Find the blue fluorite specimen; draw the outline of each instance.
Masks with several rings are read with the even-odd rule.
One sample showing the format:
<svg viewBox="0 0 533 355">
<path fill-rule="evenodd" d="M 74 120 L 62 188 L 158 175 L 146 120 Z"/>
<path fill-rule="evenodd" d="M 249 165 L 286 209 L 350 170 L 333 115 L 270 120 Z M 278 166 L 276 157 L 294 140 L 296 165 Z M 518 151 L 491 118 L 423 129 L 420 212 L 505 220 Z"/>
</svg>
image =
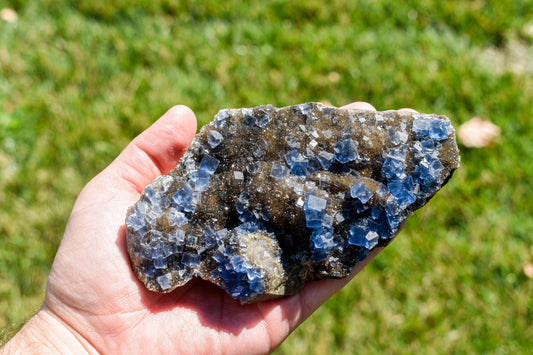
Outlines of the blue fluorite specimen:
<svg viewBox="0 0 533 355">
<path fill-rule="evenodd" d="M 219 111 L 211 124 L 204 126 L 176 168 L 167 175 L 158 177 L 143 192 L 139 200 L 129 211 L 126 219 L 128 251 L 134 272 L 149 290 L 168 293 L 196 276 L 217 284 L 232 297 L 244 303 L 266 300 L 296 293 L 310 280 L 347 277 L 355 264 L 364 259 L 373 248 L 387 245 L 413 211 L 422 206 L 445 184 L 459 165 L 459 155 L 451 122 L 443 116 L 393 111 L 379 112 L 338 109 L 315 103 L 307 103 L 279 109 L 269 105 L 252 108 Z"/>
</svg>

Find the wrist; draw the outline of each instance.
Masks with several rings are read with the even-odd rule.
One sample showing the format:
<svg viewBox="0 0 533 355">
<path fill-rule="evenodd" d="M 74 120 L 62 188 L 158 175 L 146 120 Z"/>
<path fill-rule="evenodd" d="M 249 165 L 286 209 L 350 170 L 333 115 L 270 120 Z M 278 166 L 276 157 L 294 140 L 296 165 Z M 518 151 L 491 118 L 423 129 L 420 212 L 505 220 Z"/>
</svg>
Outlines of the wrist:
<svg viewBox="0 0 533 355">
<path fill-rule="evenodd" d="M 0 354 L 32 354 L 36 353 L 73 354 L 98 354 L 95 348 L 78 333 L 47 309 L 44 307 L 39 310 L 37 314 L 28 321 L 24 326 L 4 347 L 0 349 Z"/>
</svg>

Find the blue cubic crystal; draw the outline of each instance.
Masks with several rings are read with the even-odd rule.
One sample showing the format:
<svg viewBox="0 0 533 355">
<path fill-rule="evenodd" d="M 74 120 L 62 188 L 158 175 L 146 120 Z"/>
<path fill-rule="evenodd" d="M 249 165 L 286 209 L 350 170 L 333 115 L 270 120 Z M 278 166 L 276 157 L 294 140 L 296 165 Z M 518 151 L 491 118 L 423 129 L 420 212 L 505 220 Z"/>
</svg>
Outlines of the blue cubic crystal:
<svg viewBox="0 0 533 355">
<path fill-rule="evenodd" d="M 289 135 L 285 137 L 285 139 L 288 145 L 291 149 L 295 149 L 299 150 L 301 146 L 299 140 L 299 138 L 293 135 Z"/>
<path fill-rule="evenodd" d="M 148 253 L 147 258 L 152 259 L 152 260 L 158 258 L 163 258 L 169 255 L 166 250 L 164 245 L 162 244 L 160 240 L 152 240 L 149 245 L 150 248 Z"/>
<path fill-rule="evenodd" d="M 309 157 L 309 162 L 307 167 L 307 171 L 310 175 L 311 174 L 316 171 L 321 169 L 322 168 L 317 158 L 315 157 L 311 157 L 310 159 Z"/>
<path fill-rule="evenodd" d="M 238 213 L 240 214 L 244 213 L 247 209 L 250 203 L 250 195 L 248 192 L 244 192 L 240 194 L 240 196 L 236 199 L 235 204 L 235 206 Z"/>
<path fill-rule="evenodd" d="M 150 186 L 147 186 L 143 192 L 143 197 L 144 195 L 145 200 L 151 203 L 157 203 L 156 199 L 157 200 L 159 199 L 158 195 L 154 189 Z"/>
<path fill-rule="evenodd" d="M 376 194 L 381 197 L 384 197 L 387 193 L 388 195 L 389 191 L 386 185 L 382 183 L 379 183 L 378 187 L 376 191 Z"/>
<path fill-rule="evenodd" d="M 201 196 L 202 196 L 200 192 L 194 192 L 192 196 L 192 200 L 191 203 L 193 204 L 197 204 L 201 202 Z"/>
<path fill-rule="evenodd" d="M 382 172 L 384 176 L 388 179 L 398 178 L 402 176 L 406 167 L 404 162 L 400 160 L 390 157 L 388 157 L 384 162 L 382 166 Z"/>
<path fill-rule="evenodd" d="M 326 151 L 321 151 L 317 156 L 317 160 L 318 160 L 323 169 L 328 170 L 331 165 L 332 165 L 334 157 L 334 154 L 330 153 Z"/>
<path fill-rule="evenodd" d="M 184 212 L 176 212 L 172 217 L 174 218 L 168 221 L 170 225 L 175 225 L 179 227 L 181 227 L 184 225 L 188 223 L 189 219 Z"/>
<path fill-rule="evenodd" d="M 312 149 L 308 148 L 305 148 L 304 151 L 303 155 L 307 158 L 310 159 L 315 157 L 315 154 Z"/>
<path fill-rule="evenodd" d="M 195 191 L 202 192 L 206 191 L 209 185 L 209 178 L 197 178 L 193 183 Z"/>
<path fill-rule="evenodd" d="M 331 228 L 332 228 L 333 224 L 333 216 L 325 214 L 322 220 L 322 227 Z"/>
<path fill-rule="evenodd" d="M 370 213 L 371 218 L 375 220 L 379 219 L 383 212 L 383 210 L 381 208 L 377 207 L 372 207 Z"/>
<path fill-rule="evenodd" d="M 255 122 L 256 122 L 256 118 L 253 116 L 249 114 L 245 114 L 243 117 L 242 122 L 245 126 L 251 127 L 254 126 Z"/>
<path fill-rule="evenodd" d="M 224 259 L 220 261 L 218 268 L 219 274 L 222 279 L 221 286 L 223 288 L 233 297 L 243 302 L 255 295 L 264 293 L 265 287 L 263 277 L 259 268 L 255 267 L 246 259 L 241 256 L 229 255 Z"/>
<path fill-rule="evenodd" d="M 219 164 L 219 160 L 215 158 L 208 155 L 205 155 L 202 159 L 198 171 L 203 171 L 211 175 L 215 172 Z"/>
<path fill-rule="evenodd" d="M 178 211 L 185 213 L 187 215 L 193 214 L 195 211 L 197 207 L 196 204 L 192 203 L 188 204 L 184 204 L 178 207 Z"/>
<path fill-rule="evenodd" d="M 220 145 L 224 138 L 219 132 L 215 130 L 212 130 L 208 132 L 208 134 L 207 139 L 209 144 L 212 148 L 216 148 L 219 144 Z"/>
<path fill-rule="evenodd" d="M 228 234 L 228 230 L 225 228 L 223 228 L 215 233 L 216 244 L 221 245 L 226 238 L 226 237 Z"/>
<path fill-rule="evenodd" d="M 147 227 L 145 217 L 136 213 L 131 213 L 131 214 L 127 216 L 126 221 L 127 226 L 134 229 L 136 231 L 138 231 L 146 227 Z"/>
<path fill-rule="evenodd" d="M 154 262 L 154 267 L 157 269 L 163 269 L 167 268 L 167 263 L 165 259 L 161 257 L 154 259 L 153 264 Z"/>
<path fill-rule="evenodd" d="M 266 207 L 262 209 L 259 212 L 259 218 L 263 219 L 264 221 L 268 221 L 272 218 L 272 214 Z"/>
<path fill-rule="evenodd" d="M 254 214 L 250 211 L 246 209 L 239 215 L 239 221 L 243 223 L 251 222 L 255 222 L 257 219 Z"/>
<path fill-rule="evenodd" d="M 179 229 L 175 230 L 169 235 L 169 242 L 174 244 L 177 245 L 183 245 L 185 240 L 185 233 L 183 230 Z"/>
<path fill-rule="evenodd" d="M 212 227 L 208 225 L 204 227 L 204 229 L 202 234 L 204 238 L 205 237 L 209 236 L 210 237 L 214 237 L 215 233 Z"/>
<path fill-rule="evenodd" d="M 248 164 L 246 168 L 249 173 L 252 174 L 256 174 L 260 171 L 261 163 L 259 162 L 254 162 L 249 164 Z"/>
<path fill-rule="evenodd" d="M 327 228 L 318 228 L 313 230 L 310 239 L 310 247 L 314 261 L 319 262 L 327 259 L 328 255 L 334 247 L 336 247 L 337 243 L 335 243 L 331 229 Z"/>
<path fill-rule="evenodd" d="M 170 289 L 171 285 L 171 280 L 172 278 L 170 273 L 166 273 L 156 278 L 157 281 L 162 290 L 166 290 Z"/>
<path fill-rule="evenodd" d="M 167 214 L 167 219 L 169 226 L 182 226 L 188 222 L 188 220 L 183 212 L 178 211 L 178 209 L 174 208 L 170 208 Z"/>
<path fill-rule="evenodd" d="M 431 174 L 434 175 L 440 174 L 444 167 L 440 160 L 435 158 L 436 159 L 431 160 L 429 167 L 430 169 Z"/>
<path fill-rule="evenodd" d="M 379 238 L 379 234 L 375 231 L 371 230 L 365 226 L 355 225 L 350 228 L 350 237 L 347 243 L 354 245 L 366 248 L 367 249 L 371 249 L 378 244 Z"/>
<path fill-rule="evenodd" d="M 141 200 L 135 205 L 134 212 L 135 213 L 142 216 L 143 215 L 147 213 L 150 208 L 150 204 L 145 201 Z"/>
<path fill-rule="evenodd" d="M 327 205 L 327 200 L 310 194 L 307 198 L 304 206 L 304 210 L 307 212 L 308 211 L 324 211 Z"/>
<path fill-rule="evenodd" d="M 386 202 L 385 208 L 385 212 L 387 219 L 387 221 L 391 229 L 394 230 L 398 229 L 402 221 L 404 216 L 402 212 L 403 211 L 400 207 L 398 199 L 394 195 L 390 195 Z"/>
<path fill-rule="evenodd" d="M 173 200 L 177 205 L 181 205 L 191 203 L 193 200 L 193 190 L 190 184 L 186 183 L 174 194 L 172 198 Z"/>
<path fill-rule="evenodd" d="M 259 269 L 250 267 L 251 268 L 249 268 L 245 270 L 247 278 L 251 281 L 261 278 L 261 273 Z"/>
<path fill-rule="evenodd" d="M 256 114 L 256 120 L 255 124 L 259 127 L 263 127 L 267 125 L 272 119 L 272 117 L 267 111 L 260 109 Z"/>
<path fill-rule="evenodd" d="M 366 203 L 362 203 L 359 199 L 355 199 L 351 200 L 351 209 L 357 213 L 358 214 L 360 214 L 366 211 L 370 208 L 370 205 Z"/>
<path fill-rule="evenodd" d="M 215 116 L 213 120 L 215 127 L 219 128 L 223 128 L 226 124 L 226 120 L 229 116 L 227 110 L 220 110 Z"/>
<path fill-rule="evenodd" d="M 262 159 L 265 155 L 266 154 L 265 150 L 261 149 L 262 148 L 257 148 L 253 153 L 254 157 L 258 159 Z"/>
<path fill-rule="evenodd" d="M 157 213 L 154 209 L 152 209 L 145 215 L 145 219 L 148 225 L 149 224 L 154 224 L 161 216 L 161 215 Z"/>
<path fill-rule="evenodd" d="M 294 160 L 299 157 L 300 154 L 298 150 L 294 149 L 291 150 L 285 154 L 284 158 L 288 165 L 292 168 Z"/>
<path fill-rule="evenodd" d="M 182 256 L 182 261 L 181 259 L 182 264 L 183 264 L 190 268 L 194 268 L 198 265 L 201 260 L 201 256 L 197 254 L 189 252 L 184 252 Z"/>
<path fill-rule="evenodd" d="M 311 237 L 312 245 L 314 249 L 329 249 L 335 246 L 331 229 L 325 228 L 318 228 L 313 231 Z"/>
<path fill-rule="evenodd" d="M 261 225 L 255 221 L 250 221 L 242 224 L 237 227 L 237 232 L 242 235 L 244 234 L 253 233 L 260 229 L 261 228 L 262 229 Z"/>
<path fill-rule="evenodd" d="M 435 145 L 433 140 L 429 139 L 428 140 L 424 140 L 419 143 L 421 143 L 421 147 L 423 152 L 433 152 L 435 148 Z"/>
<path fill-rule="evenodd" d="M 390 239 L 394 237 L 397 230 L 391 230 L 388 223 L 386 215 L 381 208 L 372 208 L 371 218 L 368 222 L 368 226 L 373 230 L 377 232 L 381 239 Z"/>
<path fill-rule="evenodd" d="M 271 176 L 277 179 L 284 179 L 289 174 L 290 170 L 286 167 L 281 165 L 275 164 L 272 167 L 270 174 L 270 176 Z"/>
<path fill-rule="evenodd" d="M 415 201 L 414 188 L 414 184 L 413 180 L 411 176 L 408 176 L 404 179 L 398 179 L 390 181 L 387 185 L 392 195 L 398 199 L 399 205 L 402 209 L 410 205 Z"/>
<path fill-rule="evenodd" d="M 341 139 L 348 139 L 352 137 L 355 133 L 355 131 L 353 127 L 349 124 L 342 129 L 341 134 Z"/>
<path fill-rule="evenodd" d="M 216 250 L 214 254 L 213 252 L 212 259 L 214 260 L 218 263 L 220 264 L 226 257 L 226 256 L 223 251 L 219 249 Z M 215 277 L 217 277 L 216 275 Z"/>
<path fill-rule="evenodd" d="M 352 138 L 347 138 L 337 142 L 334 150 L 335 154 L 335 158 L 340 162 L 344 164 L 357 159 L 358 155 L 356 145 Z"/>
<path fill-rule="evenodd" d="M 305 157 L 303 155 L 299 154 L 297 157 L 292 160 L 291 171 L 292 174 L 296 176 L 303 177 L 307 176 L 307 167 L 309 164 L 309 160 Z"/>
<path fill-rule="evenodd" d="M 324 222 L 325 216 L 325 212 L 323 211 L 316 211 L 310 210 L 305 213 L 306 223 L 306 227 L 311 228 L 317 228 L 322 226 Z"/>
<path fill-rule="evenodd" d="M 327 200 L 313 195 L 308 195 L 304 205 L 304 212 L 306 220 L 306 226 L 309 228 L 317 228 L 322 226 L 324 222 L 325 215 L 325 211 L 327 204 Z"/>
<path fill-rule="evenodd" d="M 451 128 L 450 125 L 449 121 L 440 120 L 436 119 L 437 120 L 431 120 L 431 125 L 429 129 L 429 134 L 430 138 L 435 140 L 440 141 L 444 140 L 448 138 L 448 129 Z"/>
<path fill-rule="evenodd" d="M 192 181 L 203 178 L 209 178 L 211 174 L 207 172 L 204 170 L 196 170 L 192 172 L 191 172 L 189 176 L 189 179 Z"/>
<path fill-rule="evenodd" d="M 368 202 L 373 195 L 372 191 L 368 188 L 364 182 L 358 182 L 352 186 L 350 190 L 351 197 L 354 198 L 358 199 L 360 202 L 364 204 Z"/>
<path fill-rule="evenodd" d="M 185 239 L 185 246 L 189 248 L 193 248 L 197 247 L 198 243 L 198 239 L 196 236 L 192 235 L 187 235 Z"/>
<path fill-rule="evenodd" d="M 433 177 L 430 171 L 430 169 L 426 162 L 419 164 L 415 169 L 413 175 L 415 182 L 419 183 L 423 185 L 431 185 L 433 181 Z"/>
<path fill-rule="evenodd" d="M 417 138 L 425 138 L 429 136 L 429 131 L 432 125 L 431 120 L 422 118 L 420 118 L 413 121 L 413 125 L 412 126 L 413 130 L 416 134 Z"/>
</svg>

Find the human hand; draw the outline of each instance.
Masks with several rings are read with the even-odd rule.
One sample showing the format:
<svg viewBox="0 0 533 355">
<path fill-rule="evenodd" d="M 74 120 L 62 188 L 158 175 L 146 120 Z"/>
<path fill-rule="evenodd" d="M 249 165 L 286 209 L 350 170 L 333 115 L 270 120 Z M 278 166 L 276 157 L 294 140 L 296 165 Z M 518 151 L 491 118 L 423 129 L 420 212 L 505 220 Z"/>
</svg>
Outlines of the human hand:
<svg viewBox="0 0 533 355">
<path fill-rule="evenodd" d="M 271 301 L 242 305 L 220 288 L 206 281 L 196 279 L 168 294 L 160 294 L 148 291 L 132 272 L 126 249 L 126 234 L 124 222 L 127 209 L 137 201 L 143 189 L 157 176 L 167 173 L 174 168 L 192 140 L 196 131 L 196 120 L 192 111 L 184 106 L 176 106 L 130 143 L 125 149 L 109 166 L 86 185 L 76 201 L 48 279 L 45 301 L 41 309 L 5 347 L 4 351 L 25 349 L 29 351 L 108 353 L 264 353 L 272 351 L 303 321 L 361 270 L 382 248 L 375 248 L 366 259 L 355 266 L 350 277 L 340 280 L 326 280 L 309 283 L 296 295 Z M 369 103 L 356 102 L 344 107 L 375 110 Z"/>
</svg>

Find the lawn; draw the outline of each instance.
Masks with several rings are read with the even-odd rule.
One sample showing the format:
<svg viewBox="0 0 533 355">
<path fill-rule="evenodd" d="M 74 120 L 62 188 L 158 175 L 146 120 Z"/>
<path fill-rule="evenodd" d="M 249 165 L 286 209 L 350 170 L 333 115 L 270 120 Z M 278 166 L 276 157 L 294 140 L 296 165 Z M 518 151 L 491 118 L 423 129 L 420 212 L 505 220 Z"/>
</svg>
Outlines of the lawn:
<svg viewBox="0 0 533 355">
<path fill-rule="evenodd" d="M 0 1 L 0 8 L 14 8 L 19 18 L 13 22 L 0 19 L 0 313 L 0 328 L 7 337 L 35 313 L 42 302 L 46 278 L 75 198 L 84 184 L 111 162 L 127 143 L 174 104 L 186 104 L 194 110 L 201 124 L 207 123 L 220 108 L 253 106 L 269 103 L 280 106 L 318 100 L 338 106 L 354 101 L 368 101 L 381 110 L 408 107 L 449 116 L 456 127 L 477 115 L 491 120 L 503 130 L 500 140 L 489 149 L 462 149 L 462 165 L 448 185 L 410 219 L 401 235 L 344 289 L 324 305 L 276 351 L 281 354 L 376 353 L 472 353 L 523 354 L 533 351 L 533 280 L 524 269 L 533 262 L 532 212 L 533 138 L 533 0 L 512 1 L 415 0 L 301 1 L 207 1 L 134 0 L 80 1 L 52 0 Z"/>
</svg>

